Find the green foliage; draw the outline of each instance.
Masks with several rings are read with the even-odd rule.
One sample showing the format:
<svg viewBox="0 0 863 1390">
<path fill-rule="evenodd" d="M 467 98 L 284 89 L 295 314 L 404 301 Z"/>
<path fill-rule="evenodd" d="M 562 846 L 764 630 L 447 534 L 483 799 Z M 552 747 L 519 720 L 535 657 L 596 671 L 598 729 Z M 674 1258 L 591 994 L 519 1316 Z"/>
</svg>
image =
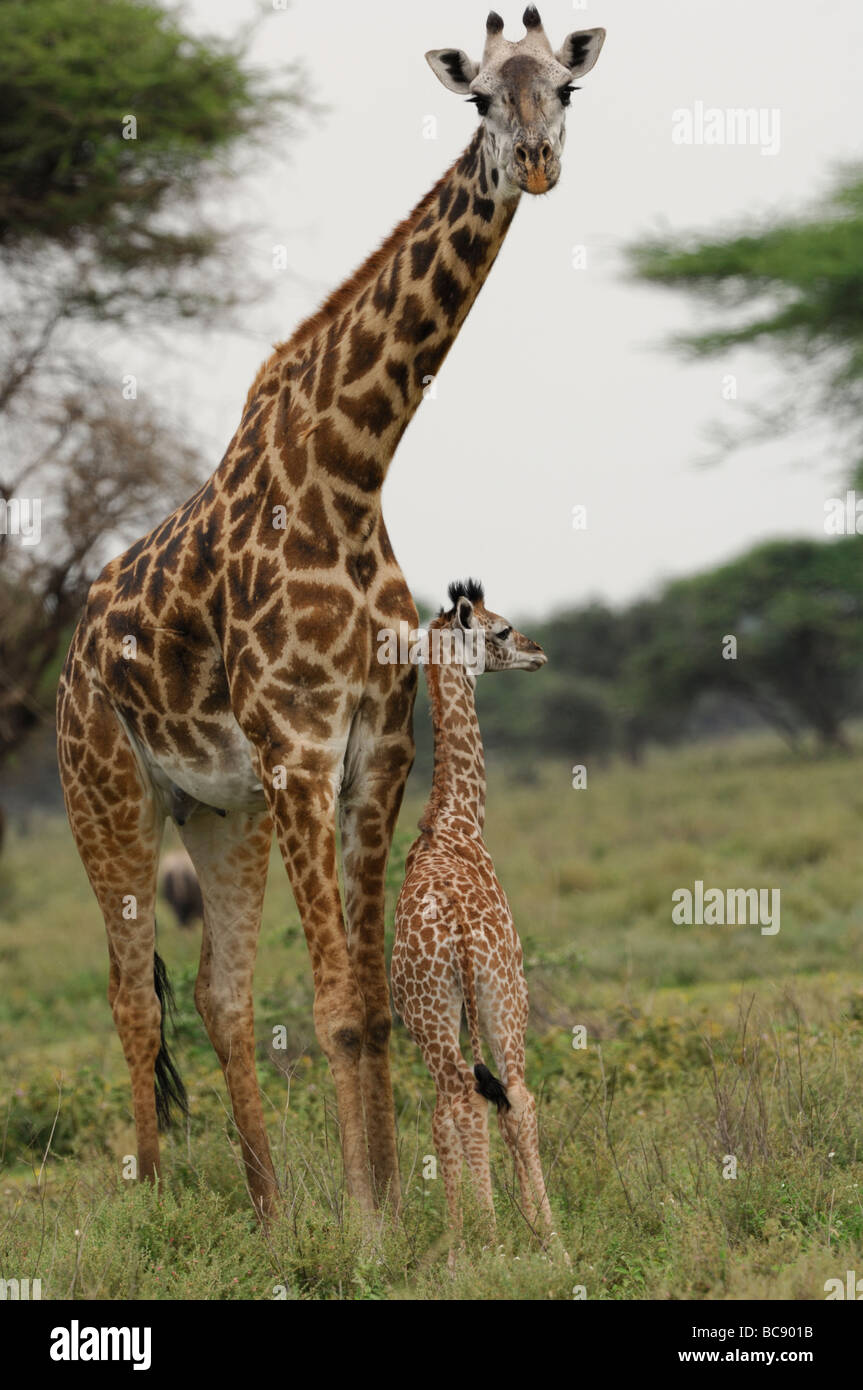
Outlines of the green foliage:
<svg viewBox="0 0 863 1390">
<path fill-rule="evenodd" d="M 142 0 L 106 0 L 83 6 L 75 0 L 42 0 L 37 6 L 20 0 L 1 0 L 0 11 L 4 39 L 0 59 L 0 242 L 7 247 L 27 241 L 93 242 L 100 263 L 120 270 L 192 263 L 212 249 L 216 238 L 212 228 L 181 229 L 160 218 L 179 199 L 189 199 L 207 172 L 238 145 L 271 130 L 296 95 L 296 89 L 267 90 L 262 75 L 248 66 L 243 46 L 216 39 L 199 40 L 183 30 L 172 14 Z M 123 122 L 129 115 L 137 120 L 137 139 L 124 138 Z"/>
<path fill-rule="evenodd" d="M 693 293 L 712 307 L 718 318 L 714 326 L 679 339 L 679 346 L 700 355 L 717 355 L 737 346 L 770 348 L 795 367 L 804 362 L 809 380 L 817 373 L 814 402 L 797 375 L 793 390 L 802 406 L 833 417 L 838 413 L 856 428 L 856 445 L 861 446 L 859 423 L 863 394 L 863 172 L 853 167 L 836 180 L 829 194 L 806 216 L 764 224 L 713 239 L 691 235 L 644 242 L 629 249 L 633 273 L 647 282 Z M 778 411 L 770 423 L 781 423 Z M 799 418 L 790 412 L 786 424 Z"/>
<path fill-rule="evenodd" d="M 749 311 L 743 324 L 696 335 L 687 340 L 695 349 L 708 353 L 770 337 L 815 349 L 842 341 L 858 352 L 863 334 L 863 178 L 859 173 L 849 181 L 837 185 L 815 214 L 775 226 L 767 225 L 744 234 L 708 241 L 689 237 L 668 241 L 650 241 L 631 249 L 635 271 L 646 281 L 692 289 L 724 308 L 745 308 Z M 773 294 L 782 302 L 766 310 L 760 296 Z"/>
<path fill-rule="evenodd" d="M 25 1159 L 38 1167 L 49 1146 L 52 1154 L 62 1156 L 74 1155 L 83 1139 L 90 1148 L 94 1132 L 105 1132 L 110 1116 L 128 1115 L 129 1099 L 120 1086 L 111 1084 L 91 1067 L 84 1066 L 78 1071 L 71 1086 L 65 1090 L 55 1077 L 40 1071 L 30 1077 L 25 1086 L 16 1087 L 8 1098 L 8 1108 L 5 1118 L 4 1140 L 6 1161 L 19 1162 Z"/>
<path fill-rule="evenodd" d="M 767 543 L 705 575 L 671 584 L 657 602 L 660 616 L 651 640 L 635 649 L 629 665 L 636 708 L 685 711 L 706 690 L 719 690 L 749 702 L 780 730 L 793 735 L 809 728 L 827 745 L 842 743 L 841 722 L 860 707 L 863 675 L 863 545 L 856 535 L 827 544 L 805 541 Z M 737 638 L 736 659 L 728 659 L 722 652 L 726 636 Z"/>
</svg>

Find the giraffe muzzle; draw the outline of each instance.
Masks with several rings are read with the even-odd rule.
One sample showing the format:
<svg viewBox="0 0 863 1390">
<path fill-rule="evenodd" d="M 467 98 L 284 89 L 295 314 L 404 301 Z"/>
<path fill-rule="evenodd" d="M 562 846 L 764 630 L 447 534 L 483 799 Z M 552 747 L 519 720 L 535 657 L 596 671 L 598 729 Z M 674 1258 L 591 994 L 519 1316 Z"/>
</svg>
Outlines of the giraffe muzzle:
<svg viewBox="0 0 863 1390">
<path fill-rule="evenodd" d="M 546 664 L 548 659 L 546 654 L 536 643 L 528 642 L 527 646 L 519 652 L 519 666 L 523 669 L 530 671 L 539 669 Z"/>
<path fill-rule="evenodd" d="M 560 170 L 560 161 L 556 156 L 550 141 L 546 137 L 538 140 L 519 140 L 513 147 L 516 181 L 523 190 L 536 195 L 550 191 L 558 181 Z"/>
</svg>

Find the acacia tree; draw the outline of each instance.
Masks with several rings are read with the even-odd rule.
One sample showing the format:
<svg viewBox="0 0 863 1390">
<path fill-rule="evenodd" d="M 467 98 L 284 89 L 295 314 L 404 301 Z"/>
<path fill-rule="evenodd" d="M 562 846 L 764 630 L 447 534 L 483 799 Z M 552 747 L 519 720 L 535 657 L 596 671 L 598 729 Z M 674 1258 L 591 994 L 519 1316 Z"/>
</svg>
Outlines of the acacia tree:
<svg viewBox="0 0 863 1390">
<path fill-rule="evenodd" d="M 123 399 L 120 382 L 100 365 L 99 349 L 107 337 L 185 320 L 223 321 L 239 297 L 229 256 L 230 232 L 207 211 L 207 198 L 235 169 L 237 155 L 285 131 L 305 100 L 302 78 L 294 66 L 275 84 L 248 60 L 252 30 L 230 41 L 195 37 L 156 4 L 117 0 L 82 6 L 79 0 L 0 0 L 0 288 L 5 307 L 0 332 L 0 763 L 50 708 L 53 694 L 45 680 L 99 565 L 191 491 L 204 472 L 203 460 L 179 423 L 141 401 Z M 20 535 L 21 509 L 38 503 L 42 510 L 40 543 Z"/>
<path fill-rule="evenodd" d="M 854 459 L 863 459 L 863 169 L 850 167 L 837 179 L 827 197 L 805 216 L 741 228 L 736 234 L 715 238 L 687 235 L 645 241 L 629 248 L 630 265 L 638 279 L 693 294 L 710 309 L 715 320 L 706 330 L 678 338 L 677 347 L 698 356 L 714 356 L 736 347 L 750 346 L 772 351 L 786 368 L 796 369 L 774 404 L 761 411 L 760 432 L 765 438 L 820 418 L 845 429 Z M 857 482 L 863 484 L 863 465 L 857 463 Z"/>
<path fill-rule="evenodd" d="M 79 0 L 0 0 L 0 245 L 6 250 L 60 245 L 86 252 L 99 281 L 87 281 L 68 302 L 103 319 L 127 305 L 156 304 L 199 315 L 202 302 L 223 303 L 223 292 L 206 293 L 201 278 L 186 286 L 176 272 L 200 266 L 224 239 L 196 203 L 210 174 L 229 171 L 236 149 L 267 138 L 303 99 L 296 69 L 279 88 L 247 60 L 250 34 L 229 40 L 200 39 L 183 30 L 174 16 L 146 0 L 99 0 L 99 4 L 81 5 Z"/>
</svg>

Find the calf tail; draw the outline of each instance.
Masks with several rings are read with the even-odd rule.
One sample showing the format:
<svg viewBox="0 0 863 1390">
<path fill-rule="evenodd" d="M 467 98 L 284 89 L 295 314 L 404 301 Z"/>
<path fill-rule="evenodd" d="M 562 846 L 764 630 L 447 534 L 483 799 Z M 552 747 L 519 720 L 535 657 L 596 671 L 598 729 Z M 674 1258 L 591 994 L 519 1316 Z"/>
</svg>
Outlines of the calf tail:
<svg viewBox="0 0 863 1390">
<path fill-rule="evenodd" d="M 498 1110 L 511 1110 L 506 1090 L 500 1080 L 482 1063 L 477 1063 L 474 1068 L 474 1072 L 477 1082 L 476 1091 L 488 1101 L 496 1104 Z"/>
<path fill-rule="evenodd" d="M 510 1106 L 505 1087 L 484 1063 L 477 1005 L 473 956 L 464 930 L 460 922 L 456 921 L 454 932 L 458 968 L 461 979 L 466 1018 L 474 1061 L 474 1074 L 477 1084 L 475 1089 L 486 1100 L 495 1104 L 499 1110 L 509 1110 Z"/>
</svg>

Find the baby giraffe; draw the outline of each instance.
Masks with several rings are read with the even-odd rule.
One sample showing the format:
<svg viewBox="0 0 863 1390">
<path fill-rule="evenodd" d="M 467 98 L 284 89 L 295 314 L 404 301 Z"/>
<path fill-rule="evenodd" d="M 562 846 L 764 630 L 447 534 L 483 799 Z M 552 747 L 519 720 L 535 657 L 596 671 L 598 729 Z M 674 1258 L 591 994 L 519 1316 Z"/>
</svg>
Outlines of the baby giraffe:
<svg viewBox="0 0 863 1390">
<path fill-rule="evenodd" d="M 425 665 L 435 741 L 432 791 L 406 864 L 406 877 L 397 903 L 391 979 L 395 1006 L 420 1049 L 437 1086 L 432 1135 L 442 1168 L 452 1228 L 460 1225 L 459 1191 L 463 1160 L 467 1161 L 481 1202 L 494 1221 L 489 1155 L 488 1102 L 496 1103 L 500 1127 L 516 1166 L 525 1217 L 550 1231 L 551 1215 L 540 1165 L 535 1103 L 525 1084 L 525 1033 L 528 1015 L 528 997 L 520 943 L 504 893 L 483 840 L 486 782 L 483 749 L 474 701 L 476 673 L 482 671 L 536 670 L 547 662 L 540 647 L 485 607 L 482 585 L 470 580 L 449 586 L 450 608 L 430 624 Z M 460 1049 L 460 1025 L 464 1005 L 474 1064 L 472 1072 Z M 500 1081 L 484 1063 L 481 1036 L 484 1032 Z"/>
</svg>

